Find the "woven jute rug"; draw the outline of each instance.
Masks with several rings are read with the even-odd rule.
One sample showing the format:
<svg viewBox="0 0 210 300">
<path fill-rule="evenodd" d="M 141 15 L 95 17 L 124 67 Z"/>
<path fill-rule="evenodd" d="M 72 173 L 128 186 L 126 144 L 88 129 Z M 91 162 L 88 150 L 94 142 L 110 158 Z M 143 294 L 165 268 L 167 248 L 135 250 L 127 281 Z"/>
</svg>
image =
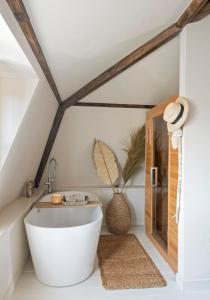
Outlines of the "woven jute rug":
<svg viewBox="0 0 210 300">
<path fill-rule="evenodd" d="M 123 289 L 146 288 L 154 288 L 166 286 L 166 282 L 153 262 L 142 246 L 137 239 L 135 235 L 131 234 L 127 234 L 119 236 L 107 235 L 102 235 L 99 242 L 98 251 L 99 264 L 101 273 L 102 281 L 103 286 L 108 289 Z"/>
</svg>

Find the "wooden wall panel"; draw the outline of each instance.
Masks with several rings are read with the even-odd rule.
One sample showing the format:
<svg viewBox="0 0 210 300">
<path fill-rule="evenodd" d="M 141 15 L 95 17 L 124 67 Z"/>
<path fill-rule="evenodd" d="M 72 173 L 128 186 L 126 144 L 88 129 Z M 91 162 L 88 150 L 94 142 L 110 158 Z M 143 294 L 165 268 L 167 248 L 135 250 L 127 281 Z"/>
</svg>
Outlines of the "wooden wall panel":
<svg viewBox="0 0 210 300">
<path fill-rule="evenodd" d="M 152 135 L 151 129 L 152 131 L 152 123 L 150 119 L 148 119 L 146 123 L 146 150 L 145 154 L 146 172 L 146 180 L 145 199 L 145 228 L 147 233 L 150 234 L 152 233 L 152 204 L 150 200 L 151 198 L 150 178 L 150 168 L 152 160 L 151 133 Z"/>
<path fill-rule="evenodd" d="M 152 229 L 153 227 L 153 198 L 152 191 L 150 181 L 150 171 L 153 164 L 153 125 L 153 119 L 158 116 L 162 115 L 166 107 L 169 103 L 173 102 L 177 99 L 177 95 L 164 101 L 157 106 L 152 109 L 147 113 L 146 128 L 146 177 L 145 200 L 145 230 L 147 235 L 161 254 L 168 262 L 174 271 L 177 272 L 178 260 L 178 227 L 176 223 L 175 215 L 176 211 L 176 200 L 178 177 L 178 151 L 172 149 L 169 137 L 169 167 L 168 174 L 169 178 L 168 193 L 168 241 L 167 250 L 163 248 L 161 244 L 157 241 L 153 235 Z"/>
<path fill-rule="evenodd" d="M 173 269 L 177 272 L 178 260 L 178 225 L 177 225 L 175 216 L 176 214 L 176 205 L 177 195 L 178 173 L 178 151 L 173 149 L 170 141 L 169 152 L 169 196 L 168 217 L 168 222 L 169 226 L 168 235 L 168 255 L 170 258 L 170 262 Z"/>
</svg>

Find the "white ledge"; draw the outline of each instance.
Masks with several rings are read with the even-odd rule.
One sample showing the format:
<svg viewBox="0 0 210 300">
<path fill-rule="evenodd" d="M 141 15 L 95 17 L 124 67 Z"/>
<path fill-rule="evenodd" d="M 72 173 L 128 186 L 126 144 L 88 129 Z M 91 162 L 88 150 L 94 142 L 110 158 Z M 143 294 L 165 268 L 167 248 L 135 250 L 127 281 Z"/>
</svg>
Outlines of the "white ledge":
<svg viewBox="0 0 210 300">
<path fill-rule="evenodd" d="M 11 228 L 11 226 L 15 223 L 17 219 L 25 215 L 31 207 L 33 203 L 39 200 L 44 194 L 45 193 L 43 189 L 38 189 L 34 191 L 33 197 L 20 197 L 16 199 L 7 206 L 0 211 L 0 237 Z"/>
<path fill-rule="evenodd" d="M 63 191 L 70 190 L 75 189 L 73 190 L 88 189 L 108 189 L 112 190 L 112 188 L 111 186 L 103 185 L 74 185 L 70 186 L 60 185 L 61 186 L 56 186 L 56 190 L 59 191 Z M 126 185 L 125 189 L 134 189 L 145 188 L 145 185 L 141 184 L 143 185 L 138 184 L 140 185 Z M 120 185 L 117 187 L 121 188 L 124 186 Z"/>
</svg>

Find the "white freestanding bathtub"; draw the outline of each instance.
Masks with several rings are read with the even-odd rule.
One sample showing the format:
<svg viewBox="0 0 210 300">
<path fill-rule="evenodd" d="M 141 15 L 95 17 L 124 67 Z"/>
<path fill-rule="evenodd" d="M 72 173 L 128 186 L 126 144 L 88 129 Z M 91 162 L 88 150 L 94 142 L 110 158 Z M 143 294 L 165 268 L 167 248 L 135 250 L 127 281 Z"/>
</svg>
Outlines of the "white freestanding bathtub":
<svg viewBox="0 0 210 300">
<path fill-rule="evenodd" d="M 38 278 L 42 283 L 52 286 L 66 286 L 78 283 L 89 277 L 93 270 L 103 216 L 101 207 L 87 207 L 45 208 L 38 209 L 34 208 L 29 212 L 24 221 L 35 271 Z M 43 201 L 52 196 L 48 195 L 40 200 Z"/>
</svg>

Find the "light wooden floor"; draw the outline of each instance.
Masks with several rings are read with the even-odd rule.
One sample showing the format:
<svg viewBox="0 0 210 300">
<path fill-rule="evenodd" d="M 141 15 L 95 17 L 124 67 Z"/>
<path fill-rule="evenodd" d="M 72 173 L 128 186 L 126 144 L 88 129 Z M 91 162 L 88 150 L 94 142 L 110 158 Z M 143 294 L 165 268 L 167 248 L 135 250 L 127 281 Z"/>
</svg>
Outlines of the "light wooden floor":
<svg viewBox="0 0 210 300">
<path fill-rule="evenodd" d="M 40 283 L 37 279 L 34 272 L 31 260 L 29 260 L 10 300 L 85 300 L 158 300 L 210 300 L 210 290 L 194 291 L 195 292 L 182 293 L 177 286 L 174 274 L 168 265 L 144 234 L 144 230 L 142 226 L 136 226 L 131 228 L 131 232 L 136 234 L 136 235 L 167 281 L 167 287 L 161 288 L 129 290 L 120 290 L 112 291 L 106 290 L 102 287 L 99 268 L 96 261 L 95 269 L 91 277 L 82 283 L 70 287 L 60 288 L 49 287 Z M 103 233 L 106 233 L 106 229 L 103 229 Z"/>
</svg>

